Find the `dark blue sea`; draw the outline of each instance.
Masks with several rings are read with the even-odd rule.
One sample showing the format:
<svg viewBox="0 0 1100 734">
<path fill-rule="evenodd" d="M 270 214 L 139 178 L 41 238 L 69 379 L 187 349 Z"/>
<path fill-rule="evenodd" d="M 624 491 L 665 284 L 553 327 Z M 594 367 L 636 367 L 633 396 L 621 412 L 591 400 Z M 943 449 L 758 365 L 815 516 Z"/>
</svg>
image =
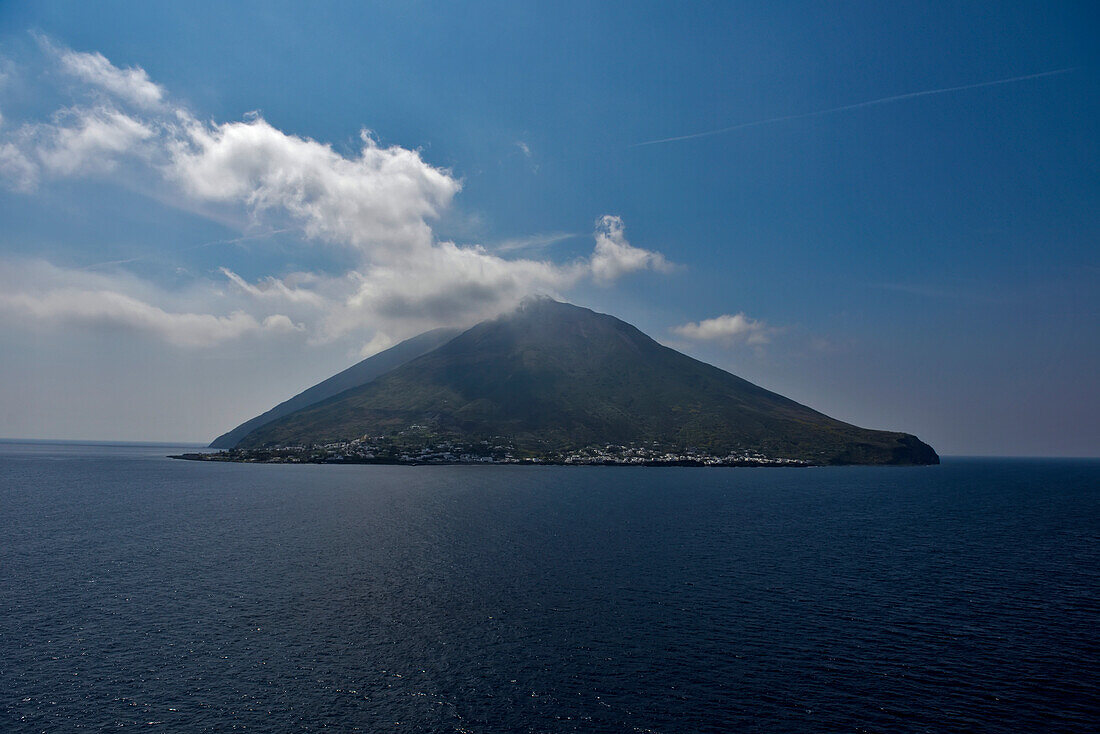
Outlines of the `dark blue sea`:
<svg viewBox="0 0 1100 734">
<path fill-rule="evenodd" d="M 948 459 L 940 467 L 777 469 L 309 466 L 211 464 L 165 459 L 174 447 L 35 444 L 0 443 L 0 732 L 148 731 L 647 732 L 1096 732 L 1100 724 L 1100 461 Z"/>
</svg>

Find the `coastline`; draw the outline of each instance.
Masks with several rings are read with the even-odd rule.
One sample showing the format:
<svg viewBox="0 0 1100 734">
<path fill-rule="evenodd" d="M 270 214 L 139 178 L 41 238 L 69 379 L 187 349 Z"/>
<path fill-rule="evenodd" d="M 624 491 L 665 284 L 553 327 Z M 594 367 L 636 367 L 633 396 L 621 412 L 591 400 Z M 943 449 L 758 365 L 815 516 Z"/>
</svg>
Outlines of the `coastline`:
<svg viewBox="0 0 1100 734">
<path fill-rule="evenodd" d="M 213 463 L 346 465 L 425 466 L 604 466 L 682 467 L 765 468 L 794 467 L 801 468 L 825 465 L 790 459 L 738 459 L 734 460 L 716 459 L 711 460 L 682 458 L 669 460 L 636 460 L 632 461 L 607 459 L 575 460 L 547 459 L 523 459 L 431 460 L 351 457 L 347 458 L 330 456 L 301 458 L 238 456 L 234 457 L 225 452 L 199 453 L 195 452 L 166 456 L 172 459 Z"/>
</svg>

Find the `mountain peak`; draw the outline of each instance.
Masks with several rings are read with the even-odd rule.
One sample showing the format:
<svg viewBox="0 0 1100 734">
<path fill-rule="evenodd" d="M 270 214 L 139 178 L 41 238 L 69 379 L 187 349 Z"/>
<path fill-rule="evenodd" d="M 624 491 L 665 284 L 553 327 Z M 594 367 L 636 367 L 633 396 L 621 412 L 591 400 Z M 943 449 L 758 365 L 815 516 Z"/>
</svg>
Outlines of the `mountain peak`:
<svg viewBox="0 0 1100 734">
<path fill-rule="evenodd" d="M 557 304 L 558 305 L 567 305 L 546 294 L 531 294 L 522 298 L 516 310 L 520 311 L 533 309 L 543 305 Z"/>
<path fill-rule="evenodd" d="M 552 314 L 562 316 L 570 315 L 579 316 L 583 314 L 596 314 L 589 309 L 566 302 L 558 301 L 549 295 L 528 295 L 522 299 L 518 305 L 510 314 L 515 315 Z"/>
</svg>

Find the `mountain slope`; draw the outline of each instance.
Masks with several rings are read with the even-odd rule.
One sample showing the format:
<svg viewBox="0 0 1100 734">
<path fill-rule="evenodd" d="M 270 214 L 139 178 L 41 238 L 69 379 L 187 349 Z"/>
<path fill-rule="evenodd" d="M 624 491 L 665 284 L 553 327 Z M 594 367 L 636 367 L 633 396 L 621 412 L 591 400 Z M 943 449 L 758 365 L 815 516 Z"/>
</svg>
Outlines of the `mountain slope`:
<svg viewBox="0 0 1100 734">
<path fill-rule="evenodd" d="M 939 463 L 934 450 L 908 434 L 868 430 L 843 423 L 721 370 L 663 346 L 619 319 L 548 299 L 527 301 L 513 314 L 479 324 L 444 344 L 367 384 L 273 421 L 243 437 L 240 448 L 335 442 L 371 435 L 393 435 L 414 425 L 429 427 L 435 436 L 470 440 L 504 436 L 521 452 L 542 453 L 609 444 L 653 444 L 675 448 L 693 447 L 719 454 L 748 449 L 774 456 L 823 463 Z"/>
<path fill-rule="evenodd" d="M 249 433 L 277 419 L 320 402 L 347 390 L 364 385 L 391 370 L 438 347 L 456 336 L 461 330 L 441 328 L 418 335 L 370 357 L 294 396 L 262 414 L 251 419 L 215 439 L 209 447 L 224 449 L 233 448 Z"/>
</svg>

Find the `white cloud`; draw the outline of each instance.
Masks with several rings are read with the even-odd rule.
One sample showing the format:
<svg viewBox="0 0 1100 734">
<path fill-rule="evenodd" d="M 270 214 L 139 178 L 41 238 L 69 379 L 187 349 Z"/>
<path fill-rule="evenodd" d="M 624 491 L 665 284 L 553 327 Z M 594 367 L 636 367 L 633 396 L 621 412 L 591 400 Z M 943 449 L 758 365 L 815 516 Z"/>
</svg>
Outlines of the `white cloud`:
<svg viewBox="0 0 1100 734">
<path fill-rule="evenodd" d="M 59 118 L 68 124 L 39 125 L 40 141 L 37 149 L 38 157 L 44 167 L 53 174 L 63 176 L 104 172 L 113 168 L 119 156 L 133 152 L 144 142 L 154 136 L 154 130 L 150 125 L 112 108 L 67 109 Z"/>
<path fill-rule="evenodd" d="M 749 318 L 743 312 L 732 315 L 727 314 L 712 318 L 675 327 L 671 330 L 682 337 L 700 341 L 716 341 L 730 343 L 740 341 L 752 345 L 760 345 L 770 341 L 770 328 L 762 321 Z"/>
<path fill-rule="evenodd" d="M 442 241 L 431 224 L 450 208 L 463 183 L 450 170 L 428 164 L 419 151 L 380 144 L 364 130 L 358 150 L 348 156 L 322 142 L 282 132 L 257 114 L 236 122 L 204 122 L 169 98 L 140 68 L 118 69 L 99 53 L 78 53 L 44 40 L 42 46 L 73 76 L 90 86 L 94 103 L 63 108 L 49 121 L 0 130 L 0 170 L 8 187 L 28 191 L 41 179 L 78 176 L 121 177 L 120 163 L 126 160 L 126 185 L 158 191 L 157 198 L 189 211 L 211 211 L 223 221 L 246 217 L 257 224 L 300 232 L 304 246 L 314 242 L 342 248 L 354 258 L 342 274 L 301 273 L 248 280 L 227 268 L 220 269 L 239 308 L 228 312 L 219 292 L 225 280 L 205 280 L 201 293 L 221 307 L 210 308 L 197 299 L 179 308 L 164 304 L 169 294 L 130 281 L 129 288 L 148 291 L 146 298 L 108 285 L 8 295 L 7 306 L 49 321 L 76 323 L 82 310 L 97 321 L 122 324 L 183 343 L 208 343 L 286 325 L 279 319 L 265 322 L 267 308 L 280 308 L 287 323 L 301 323 L 313 341 L 351 338 L 374 345 L 439 325 L 463 325 L 501 312 L 532 293 L 560 294 L 586 281 L 603 285 L 640 270 L 668 271 L 671 266 L 662 254 L 630 245 L 621 217 L 604 216 L 597 222 L 592 255 L 569 262 L 506 257 L 509 246 L 490 252 L 481 246 Z M 184 336 L 169 337 L 172 323 Z M 551 235 L 546 244 L 569 235 Z"/>
<path fill-rule="evenodd" d="M 43 45 L 58 54 L 58 60 L 63 70 L 87 83 L 100 88 L 130 103 L 146 108 L 154 107 L 160 103 L 164 95 L 163 89 L 150 80 L 145 70 L 140 67 L 118 68 L 100 53 L 96 52 L 91 53 L 79 52 L 68 49 L 58 49 L 47 41 L 43 41 Z"/>
<path fill-rule="evenodd" d="M 39 174 L 38 166 L 16 145 L 12 143 L 0 143 L 0 178 L 6 188 L 16 191 L 26 193 L 32 191 L 37 185 Z"/>
<path fill-rule="evenodd" d="M 603 282 L 609 282 L 625 274 L 646 269 L 667 272 L 673 268 L 661 254 L 632 246 L 625 238 L 625 225 L 620 216 L 605 215 L 596 222 L 596 246 L 590 261 L 590 268 L 595 280 Z"/>
<path fill-rule="evenodd" d="M 323 332 L 331 338 L 351 331 L 365 323 L 386 323 L 403 333 L 438 325 L 461 325 L 494 315 L 517 304 L 525 296 L 535 292 L 559 292 L 575 284 L 586 272 L 581 265 L 564 266 L 530 260 L 506 260 L 490 254 L 480 247 L 463 247 L 444 241 L 422 254 L 415 263 L 382 264 L 349 274 L 349 282 L 354 284 L 354 291 L 332 310 L 323 324 Z"/>
<path fill-rule="evenodd" d="M 112 107 L 103 105 L 95 107 L 75 107 L 58 110 L 50 122 L 24 125 L 9 133 L 6 141 L 0 140 L 0 173 L 6 188 L 27 193 L 34 190 L 43 176 L 66 177 L 107 173 L 114 170 L 119 160 L 128 155 L 143 153 L 144 144 L 158 134 L 155 125 L 128 115 Z"/>
<path fill-rule="evenodd" d="M 124 274 L 102 274 L 56 267 L 47 263 L 11 260 L 2 262 L 3 277 L 0 281 L 0 314 L 8 324 L 31 328 L 68 326 L 73 327 L 92 327 L 139 332 L 181 347 L 207 347 L 252 334 L 276 334 L 300 331 L 302 327 L 295 325 L 286 315 L 278 313 L 256 316 L 240 308 L 223 315 L 183 310 L 172 310 L 153 304 L 150 300 L 169 301 L 171 296 L 158 290 L 149 283 Z M 185 300 L 204 302 L 212 300 L 210 292 L 194 292 L 184 295 Z"/>
<path fill-rule="evenodd" d="M 385 332 L 378 332 L 366 343 L 365 343 L 359 351 L 359 357 L 362 359 L 369 357 L 393 346 L 397 342 Z"/>
<path fill-rule="evenodd" d="M 248 334 L 263 331 L 286 332 L 296 328 L 286 315 L 274 314 L 260 322 L 253 316 L 242 311 L 236 311 L 224 316 L 200 313 L 173 313 L 121 293 L 110 291 L 85 291 L 66 289 L 34 294 L 24 293 L 0 294 L 0 311 L 41 324 L 58 325 L 120 327 L 151 334 L 178 346 L 210 346 Z"/>
<path fill-rule="evenodd" d="M 258 117 L 249 121 L 207 126 L 191 122 L 182 138 L 172 142 L 171 173 L 191 195 L 206 200 L 242 203 L 258 214 L 284 215 L 302 227 L 307 236 L 360 248 L 368 257 L 385 257 L 392 252 L 422 251 L 432 245 L 432 231 L 427 222 L 447 208 L 462 185 L 448 171 L 427 165 L 417 152 L 396 146 L 380 147 L 365 130 L 361 135 L 362 145 L 358 157 L 346 158 L 324 143 L 285 134 Z"/>
</svg>

